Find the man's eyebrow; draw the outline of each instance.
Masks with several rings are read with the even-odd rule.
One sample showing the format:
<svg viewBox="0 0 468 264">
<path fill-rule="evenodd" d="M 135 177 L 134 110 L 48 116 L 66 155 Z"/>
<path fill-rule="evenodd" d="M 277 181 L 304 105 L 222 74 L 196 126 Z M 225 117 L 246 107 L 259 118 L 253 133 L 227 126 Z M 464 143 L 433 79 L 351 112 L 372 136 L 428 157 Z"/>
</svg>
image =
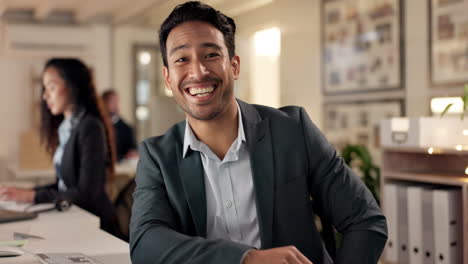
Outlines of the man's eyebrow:
<svg viewBox="0 0 468 264">
<path fill-rule="evenodd" d="M 215 43 L 208 42 L 206 43 L 202 43 L 201 46 L 203 47 L 214 48 L 218 50 L 221 50 L 222 49 L 220 45 L 219 47 L 219 45 Z"/>
<path fill-rule="evenodd" d="M 177 51 L 183 49 L 188 48 L 188 45 L 182 44 L 184 45 L 180 45 L 175 47 L 171 49 L 169 55 L 171 55 Z"/>
<path fill-rule="evenodd" d="M 219 45 L 215 43 L 210 42 L 206 42 L 199 45 L 202 47 L 207 48 L 214 48 L 217 50 L 222 50 L 222 47 Z M 182 49 L 185 49 L 189 47 L 189 45 L 183 44 L 178 46 L 177 46 L 171 49 L 169 53 L 169 55 L 171 55 L 178 51 Z"/>
</svg>

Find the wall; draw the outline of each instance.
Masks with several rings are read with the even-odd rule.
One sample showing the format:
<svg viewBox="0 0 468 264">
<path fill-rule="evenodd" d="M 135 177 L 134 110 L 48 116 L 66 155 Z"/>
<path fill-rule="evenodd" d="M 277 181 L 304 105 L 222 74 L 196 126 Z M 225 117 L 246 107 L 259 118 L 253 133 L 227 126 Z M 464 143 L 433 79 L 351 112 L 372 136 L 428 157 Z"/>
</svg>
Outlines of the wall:
<svg viewBox="0 0 468 264">
<path fill-rule="evenodd" d="M 60 25 L 26 24 L 10 24 L 4 24 L 1 28 L 2 37 L 1 55 L 27 61 L 31 58 L 42 58 L 44 61 L 52 57 L 76 57 L 82 59 L 87 64 L 93 68 L 96 85 L 99 89 L 112 85 L 111 50 L 112 45 L 111 41 L 112 27 L 108 24 L 90 24 L 85 26 L 75 25 L 68 25 L 64 26 Z"/>
<path fill-rule="evenodd" d="M 241 73 L 238 86 L 239 97 L 249 101 L 249 96 L 250 70 L 248 65 L 250 50 L 249 41 L 254 32 L 272 27 L 279 27 L 281 31 L 280 80 L 280 105 L 299 105 L 304 107 L 317 125 L 321 126 L 321 108 L 322 98 L 321 94 L 320 45 L 320 27 L 319 0 L 298 0 L 293 2 L 284 0 L 277 0 L 268 5 L 234 17 L 238 27 L 237 42 L 237 50 L 241 60 Z"/>
<path fill-rule="evenodd" d="M 151 118 L 151 130 L 152 136 L 162 135 L 171 127 L 176 123 L 185 120 L 185 115 L 182 109 L 176 105 L 174 99 L 169 97 L 163 96 L 154 96 L 152 99 L 151 112 L 154 114 Z"/>
<path fill-rule="evenodd" d="M 92 62 L 94 66 L 95 72 L 95 79 L 96 85 L 98 92 L 102 92 L 113 84 L 112 64 L 113 60 L 112 47 L 112 32 L 113 30 L 111 26 L 107 24 L 97 24 L 91 26 L 91 34 L 94 36 L 92 44 Z"/>
<path fill-rule="evenodd" d="M 405 25 L 406 81 L 406 108 L 408 116 L 420 116 L 429 114 L 429 71 L 429 62 L 428 53 L 429 55 L 428 36 L 428 1 L 424 0 L 412 0 L 410 1 L 405 1 L 405 17 L 404 15 Z"/>
<path fill-rule="evenodd" d="M 19 133 L 29 128 L 31 116 L 31 108 L 30 110 L 32 89 L 31 85 L 32 79 L 30 76 L 31 68 L 31 61 L 20 60 L 13 58 L 8 58 L 2 57 L 0 60 L 0 111 L 1 115 L 0 142 L 0 159 L 5 159 L 12 160 L 16 159 L 18 142 L 19 138 Z"/>
</svg>

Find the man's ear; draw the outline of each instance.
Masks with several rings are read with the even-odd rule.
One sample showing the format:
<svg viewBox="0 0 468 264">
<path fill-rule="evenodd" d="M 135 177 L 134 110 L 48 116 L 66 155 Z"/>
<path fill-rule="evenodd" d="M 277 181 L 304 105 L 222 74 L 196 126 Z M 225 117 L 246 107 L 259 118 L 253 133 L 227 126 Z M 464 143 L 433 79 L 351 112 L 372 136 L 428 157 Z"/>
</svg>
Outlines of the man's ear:
<svg viewBox="0 0 468 264">
<path fill-rule="evenodd" d="M 233 72 L 234 80 L 237 80 L 239 78 L 240 70 L 240 57 L 238 55 L 234 55 L 231 60 L 231 67 Z"/>
<path fill-rule="evenodd" d="M 169 71 L 167 67 L 165 65 L 163 68 L 163 73 L 165 84 L 165 88 L 169 90 L 173 90 L 171 88 L 169 76 Z"/>
</svg>

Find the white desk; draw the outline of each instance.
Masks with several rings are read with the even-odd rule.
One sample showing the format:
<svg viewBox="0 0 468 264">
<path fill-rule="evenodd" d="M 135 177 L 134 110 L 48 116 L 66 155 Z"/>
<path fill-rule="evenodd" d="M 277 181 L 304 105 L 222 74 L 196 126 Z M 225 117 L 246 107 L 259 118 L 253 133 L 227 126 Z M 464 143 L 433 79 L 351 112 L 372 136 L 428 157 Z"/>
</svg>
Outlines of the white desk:
<svg viewBox="0 0 468 264">
<path fill-rule="evenodd" d="M 6 167 L 11 175 L 12 174 L 13 178 L 17 180 L 29 180 L 38 181 L 40 180 L 48 182 L 55 181 L 55 171 L 53 168 L 45 169 L 24 169 L 18 168 L 17 164 L 11 164 Z M 122 176 L 133 177 L 136 172 L 137 164 L 138 160 L 126 160 L 122 162 L 115 165 L 115 172 L 117 176 Z"/>
<path fill-rule="evenodd" d="M 54 169 L 36 169 L 38 170 L 22 169 L 18 168 L 16 164 L 11 164 L 7 167 L 11 177 L 8 182 L 0 182 L 0 184 L 14 186 L 30 187 L 48 184 L 55 182 L 56 178 Z M 107 191 L 112 202 L 115 200 L 122 189 L 127 184 L 130 179 L 133 179 L 136 173 L 138 159 L 133 159 L 131 160 L 125 160 L 115 165 L 115 178 L 113 184 L 107 186 Z"/>
<path fill-rule="evenodd" d="M 72 226 L 87 230 L 92 229 L 99 229 L 100 222 L 98 217 L 84 210 L 77 206 L 72 205 L 69 210 L 64 212 L 52 211 L 39 214 L 37 218 L 30 220 L 26 221 L 22 221 L 7 223 L 0 224 L 0 230 L 9 229 L 21 228 L 25 229 L 38 230 L 38 232 L 42 232 L 42 230 L 48 230 L 54 228 L 62 230 Z"/>
<path fill-rule="evenodd" d="M 20 257 L 0 258 L 0 264 L 35 264 L 40 263 L 32 253 L 65 253 L 76 252 L 85 254 L 95 258 L 105 264 L 130 264 L 129 247 L 127 243 L 99 229 L 99 219 L 95 216 L 87 212 L 76 206 L 72 206 L 69 211 L 63 212 L 54 211 L 40 214 L 36 219 L 25 221 L 4 224 L 0 224 L 0 230 L 4 231 L 7 230 L 23 232 L 26 230 L 29 234 L 44 237 L 44 240 L 34 239 L 30 239 L 23 248 L 27 253 Z"/>
<path fill-rule="evenodd" d="M 1 184 L 8 185 L 12 185 L 24 187 L 33 187 L 33 186 L 49 184 L 55 182 L 55 172 L 53 169 L 27 170 L 18 168 L 16 164 L 11 164 L 8 166 L 8 170 L 11 177 L 8 182 L 4 182 Z M 114 201 L 117 196 L 125 185 L 127 184 L 129 180 L 135 177 L 138 160 L 126 160 L 116 164 L 115 169 L 115 179 L 112 185 L 107 186 L 107 191 L 112 201 Z"/>
</svg>

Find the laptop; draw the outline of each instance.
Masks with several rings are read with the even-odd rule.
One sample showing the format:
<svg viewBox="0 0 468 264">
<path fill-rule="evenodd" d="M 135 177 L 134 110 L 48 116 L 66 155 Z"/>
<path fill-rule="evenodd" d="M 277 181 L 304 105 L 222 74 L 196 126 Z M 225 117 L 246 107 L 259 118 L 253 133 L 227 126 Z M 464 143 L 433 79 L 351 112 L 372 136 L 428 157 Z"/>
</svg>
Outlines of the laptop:
<svg viewBox="0 0 468 264">
<path fill-rule="evenodd" d="M 0 209 L 0 223 L 4 223 L 17 221 L 28 220 L 33 219 L 37 217 L 37 213 L 31 212 L 27 212 L 15 211 L 4 209 Z"/>
</svg>

